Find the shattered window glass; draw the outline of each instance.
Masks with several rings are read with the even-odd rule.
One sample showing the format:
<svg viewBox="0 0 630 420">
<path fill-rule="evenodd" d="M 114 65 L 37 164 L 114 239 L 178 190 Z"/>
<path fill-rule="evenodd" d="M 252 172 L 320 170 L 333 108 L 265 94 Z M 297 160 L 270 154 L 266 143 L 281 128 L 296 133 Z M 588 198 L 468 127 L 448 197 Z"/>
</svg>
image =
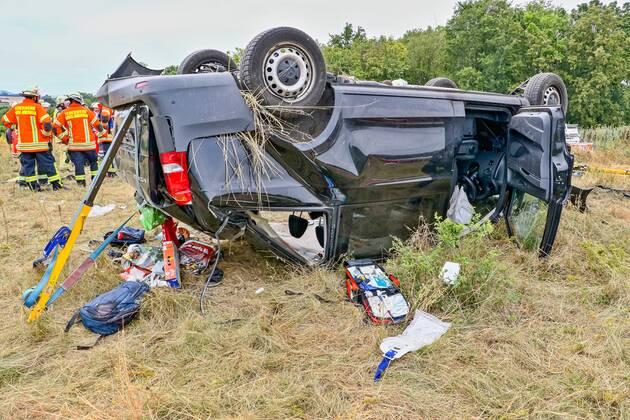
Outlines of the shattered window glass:
<svg viewBox="0 0 630 420">
<path fill-rule="evenodd" d="M 516 238 L 523 247 L 528 250 L 535 250 L 540 246 L 545 229 L 548 206 L 545 202 L 524 192 L 514 191 L 512 195 L 512 210 L 509 216 L 510 226 Z"/>
</svg>

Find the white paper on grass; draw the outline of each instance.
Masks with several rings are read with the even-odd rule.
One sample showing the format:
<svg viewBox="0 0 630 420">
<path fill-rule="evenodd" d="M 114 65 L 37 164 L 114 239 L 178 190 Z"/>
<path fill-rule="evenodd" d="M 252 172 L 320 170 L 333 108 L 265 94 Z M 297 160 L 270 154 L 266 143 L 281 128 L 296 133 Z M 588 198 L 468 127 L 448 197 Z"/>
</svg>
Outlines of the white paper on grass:
<svg viewBox="0 0 630 420">
<path fill-rule="evenodd" d="M 466 225 L 470 223 L 474 214 L 474 209 L 468 200 L 467 196 L 463 187 L 460 186 L 456 188 L 449 202 L 449 208 L 447 212 L 447 217 L 451 220 L 457 223 Z"/>
<path fill-rule="evenodd" d="M 441 271 L 441 277 L 444 283 L 451 286 L 456 284 L 458 279 L 461 267 L 459 263 L 447 261 L 444 265 Z"/>
<path fill-rule="evenodd" d="M 367 297 L 373 315 L 379 318 L 397 318 L 402 316 L 406 316 L 409 310 L 407 303 L 403 296 L 399 293 L 392 295 L 385 295 L 387 294 L 377 292 L 377 295 Z"/>
<path fill-rule="evenodd" d="M 411 351 L 416 351 L 434 342 L 444 334 L 450 328 L 450 323 L 442 321 L 432 315 L 416 309 L 414 318 L 401 335 L 385 338 L 381 343 L 380 348 L 384 355 L 390 350 L 394 350 L 397 352 L 393 359 L 399 358 Z"/>
<path fill-rule="evenodd" d="M 92 207 L 88 216 L 88 218 L 99 217 L 104 215 L 114 210 L 116 206 L 115 204 L 109 204 L 105 206 L 100 206 L 96 205 Z"/>
</svg>

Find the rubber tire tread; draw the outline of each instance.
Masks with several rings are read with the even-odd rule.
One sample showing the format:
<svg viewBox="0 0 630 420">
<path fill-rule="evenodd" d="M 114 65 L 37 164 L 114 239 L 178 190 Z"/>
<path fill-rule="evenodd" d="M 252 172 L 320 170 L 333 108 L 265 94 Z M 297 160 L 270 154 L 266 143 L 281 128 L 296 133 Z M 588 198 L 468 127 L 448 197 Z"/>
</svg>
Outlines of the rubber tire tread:
<svg viewBox="0 0 630 420">
<path fill-rule="evenodd" d="M 559 91 L 561 98 L 561 102 L 562 108 L 566 116 L 568 108 L 568 96 L 567 89 L 562 79 L 556 73 L 539 73 L 530 78 L 525 88 L 523 96 L 529 101 L 530 105 L 537 106 L 544 106 L 543 101 L 544 93 L 548 87 L 553 86 Z"/>
<path fill-rule="evenodd" d="M 230 73 L 238 70 L 238 66 L 234 62 L 227 54 L 221 51 L 209 49 L 195 51 L 184 58 L 178 67 L 177 74 L 195 74 L 194 70 L 203 62 L 214 61 L 223 64 Z"/>
<path fill-rule="evenodd" d="M 448 88 L 459 89 L 459 88 L 455 82 L 445 77 L 438 77 L 430 80 L 425 83 L 425 86 L 439 87 Z"/>
<path fill-rule="evenodd" d="M 240 79 L 243 87 L 252 92 L 260 92 L 264 105 L 279 105 L 301 107 L 314 106 L 318 104 L 326 86 L 326 70 L 323 55 L 317 43 L 307 34 L 297 29 L 289 27 L 277 27 L 262 32 L 250 41 L 243 53 L 240 64 Z M 299 101 L 293 102 L 287 102 L 275 96 L 267 89 L 263 80 L 264 75 L 260 74 L 258 79 L 256 72 L 261 73 L 262 66 L 256 65 L 256 62 L 261 62 L 269 50 L 274 45 L 266 46 L 263 45 L 270 39 L 287 37 L 287 44 L 295 41 L 311 56 L 316 72 L 312 68 L 313 86 L 311 92 Z"/>
</svg>

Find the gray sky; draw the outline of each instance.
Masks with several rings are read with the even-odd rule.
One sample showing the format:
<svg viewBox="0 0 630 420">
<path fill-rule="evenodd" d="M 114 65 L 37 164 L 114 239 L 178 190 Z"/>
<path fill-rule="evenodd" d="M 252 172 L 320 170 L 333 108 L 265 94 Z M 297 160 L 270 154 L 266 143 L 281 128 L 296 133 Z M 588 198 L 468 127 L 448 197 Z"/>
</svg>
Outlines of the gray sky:
<svg viewBox="0 0 630 420">
<path fill-rule="evenodd" d="M 327 41 L 329 33 L 339 32 L 346 21 L 363 26 L 370 36 L 384 34 L 398 37 L 410 29 L 444 24 L 452 14 L 456 0 L 393 0 L 381 1 L 357 0 L 262 1 L 258 0 L 209 1 L 197 0 L 135 0 L 131 1 L 73 0 L 0 0 L 1 37 L 0 46 L 0 90 L 18 91 L 37 84 L 45 94 L 57 95 L 79 90 L 95 92 L 108 74 L 116 68 L 128 53 L 132 51 L 134 59 L 148 64 L 151 68 L 162 68 L 170 64 L 178 64 L 189 52 L 204 48 L 227 50 L 245 46 L 250 39 L 263 30 L 277 26 L 293 26 L 301 29 L 320 41 Z M 554 4 L 570 9 L 587 0 L 554 0 Z"/>
</svg>

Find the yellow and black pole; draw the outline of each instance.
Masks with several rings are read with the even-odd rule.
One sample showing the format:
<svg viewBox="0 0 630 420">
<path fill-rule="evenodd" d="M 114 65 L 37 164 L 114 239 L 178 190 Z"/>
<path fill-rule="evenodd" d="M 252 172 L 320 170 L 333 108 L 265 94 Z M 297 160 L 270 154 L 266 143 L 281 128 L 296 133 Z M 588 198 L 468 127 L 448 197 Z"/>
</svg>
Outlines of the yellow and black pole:
<svg viewBox="0 0 630 420">
<path fill-rule="evenodd" d="M 608 168 L 600 167 L 596 167 L 585 164 L 575 165 L 574 171 L 579 172 L 605 173 L 606 174 L 622 175 L 629 176 L 630 174 L 630 169 Z"/>
<path fill-rule="evenodd" d="M 630 175 L 630 169 L 605 168 L 597 167 L 587 167 L 587 171 L 592 172 L 596 172 L 609 174 L 622 175 Z"/>
<path fill-rule="evenodd" d="M 109 149 L 98 172 L 94 178 L 70 226 L 71 231 L 67 241 L 55 260 L 46 285 L 42 290 L 37 301 L 30 311 L 28 321 L 31 322 L 38 319 L 44 311 L 49 300 L 54 291 L 55 286 L 77 239 L 83 229 L 86 219 L 90 212 L 93 206 L 95 197 L 99 191 L 106 176 L 108 169 L 112 163 L 117 152 L 120 147 L 131 124 L 136 115 L 136 107 L 133 107 L 118 129 Z"/>
</svg>

